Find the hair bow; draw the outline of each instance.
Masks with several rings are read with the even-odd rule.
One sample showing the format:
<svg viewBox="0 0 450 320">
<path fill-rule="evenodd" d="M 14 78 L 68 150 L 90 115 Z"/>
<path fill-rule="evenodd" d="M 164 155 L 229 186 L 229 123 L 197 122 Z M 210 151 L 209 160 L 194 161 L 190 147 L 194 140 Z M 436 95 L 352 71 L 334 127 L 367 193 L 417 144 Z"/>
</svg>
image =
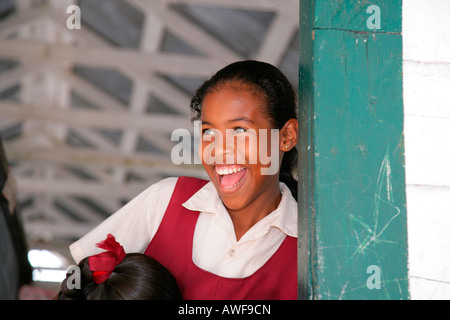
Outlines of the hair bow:
<svg viewBox="0 0 450 320">
<path fill-rule="evenodd" d="M 95 283 L 99 284 L 107 280 L 110 276 L 114 270 L 117 265 L 121 263 L 124 258 L 126 254 L 123 248 L 115 239 L 110 233 L 105 240 L 98 243 L 95 245 L 99 248 L 107 250 L 106 252 L 103 252 L 88 258 L 90 271 L 94 271 L 93 272 L 92 276 Z"/>
</svg>

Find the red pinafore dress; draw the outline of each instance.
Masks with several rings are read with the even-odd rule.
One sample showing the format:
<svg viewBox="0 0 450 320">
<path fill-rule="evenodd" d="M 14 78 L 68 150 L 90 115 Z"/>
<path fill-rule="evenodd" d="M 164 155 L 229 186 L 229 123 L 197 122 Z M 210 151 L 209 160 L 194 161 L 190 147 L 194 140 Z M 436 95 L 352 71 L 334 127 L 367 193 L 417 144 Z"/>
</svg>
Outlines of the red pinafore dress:
<svg viewBox="0 0 450 320">
<path fill-rule="evenodd" d="M 145 251 L 145 254 L 157 260 L 171 272 L 177 280 L 185 300 L 290 300 L 297 299 L 297 238 L 287 236 L 278 249 L 264 265 L 251 275 L 243 278 L 226 278 L 204 270 L 195 265 L 192 259 L 193 236 L 199 212 L 186 209 L 181 205 L 209 181 L 188 177 L 179 177 L 169 204 L 159 228 L 157 232 Z"/>
</svg>

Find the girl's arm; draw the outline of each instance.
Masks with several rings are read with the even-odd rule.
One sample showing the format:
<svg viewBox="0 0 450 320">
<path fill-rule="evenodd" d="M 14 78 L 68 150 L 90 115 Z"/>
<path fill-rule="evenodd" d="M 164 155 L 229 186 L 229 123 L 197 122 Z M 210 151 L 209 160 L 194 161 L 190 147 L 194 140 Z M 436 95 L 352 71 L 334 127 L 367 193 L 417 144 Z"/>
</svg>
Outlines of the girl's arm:
<svg viewBox="0 0 450 320">
<path fill-rule="evenodd" d="M 78 263 L 84 258 L 98 253 L 104 250 L 96 248 L 95 244 L 105 239 L 108 234 L 112 234 L 118 242 L 122 244 L 126 253 L 139 252 L 144 252 L 147 246 L 157 230 L 165 212 L 176 184 L 177 178 L 168 178 L 154 184 L 145 190 L 91 231 L 70 246 L 71 253 L 76 263 Z"/>
</svg>

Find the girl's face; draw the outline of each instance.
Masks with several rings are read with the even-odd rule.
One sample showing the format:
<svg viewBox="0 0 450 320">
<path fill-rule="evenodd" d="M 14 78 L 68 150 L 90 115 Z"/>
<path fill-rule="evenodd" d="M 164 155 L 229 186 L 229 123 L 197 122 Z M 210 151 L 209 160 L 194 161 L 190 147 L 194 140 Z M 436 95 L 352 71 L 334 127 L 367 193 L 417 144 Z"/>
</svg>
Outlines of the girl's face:
<svg viewBox="0 0 450 320">
<path fill-rule="evenodd" d="M 210 178 L 214 184 L 224 204 L 228 209 L 235 210 L 246 208 L 252 201 L 261 196 L 265 197 L 266 201 L 273 201 L 275 189 L 279 191 L 278 179 L 279 159 L 279 146 L 278 134 L 275 139 L 271 139 L 271 135 L 276 131 L 266 114 L 264 101 L 260 99 L 247 90 L 226 87 L 207 94 L 203 99 L 201 115 L 202 127 L 202 140 L 200 148 L 202 163 Z M 264 170 L 275 165 L 275 174 L 264 174 Z M 276 163 L 267 163 L 267 156 Z M 267 147 L 261 150 L 259 146 L 262 139 L 261 145 Z M 262 164 L 261 156 L 266 157 Z"/>
</svg>

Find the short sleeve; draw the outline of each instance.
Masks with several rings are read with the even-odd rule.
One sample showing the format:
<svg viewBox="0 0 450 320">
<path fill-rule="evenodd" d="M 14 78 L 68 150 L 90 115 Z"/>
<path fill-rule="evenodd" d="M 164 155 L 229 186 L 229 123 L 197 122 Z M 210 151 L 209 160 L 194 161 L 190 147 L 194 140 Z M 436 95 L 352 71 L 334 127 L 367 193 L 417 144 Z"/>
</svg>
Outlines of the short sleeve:
<svg viewBox="0 0 450 320">
<path fill-rule="evenodd" d="M 158 229 L 168 205 L 178 178 L 167 178 L 156 183 L 149 187 L 104 221 L 80 239 L 69 246 L 69 248 L 72 256 L 77 264 L 85 257 L 104 251 L 96 247 L 96 243 L 105 239 L 108 234 L 112 234 L 123 247 L 126 253 L 139 252 L 143 253 Z"/>
</svg>

